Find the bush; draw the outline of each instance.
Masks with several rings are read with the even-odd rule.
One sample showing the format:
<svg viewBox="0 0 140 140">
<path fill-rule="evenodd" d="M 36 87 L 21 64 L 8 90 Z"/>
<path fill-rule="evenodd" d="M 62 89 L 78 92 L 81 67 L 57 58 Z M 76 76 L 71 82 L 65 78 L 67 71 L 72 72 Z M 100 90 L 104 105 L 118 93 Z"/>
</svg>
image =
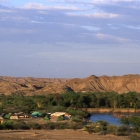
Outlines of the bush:
<svg viewBox="0 0 140 140">
<path fill-rule="evenodd" d="M 1 123 L 0 125 L 0 130 L 3 130 L 4 128 L 4 127 Z"/>
<path fill-rule="evenodd" d="M 126 124 L 132 126 L 134 131 L 136 132 L 140 132 L 140 117 L 138 116 L 129 116 L 125 118 L 121 118 L 121 120 L 120 120 L 122 124 Z"/>
<path fill-rule="evenodd" d="M 92 124 L 85 126 L 84 129 L 86 131 L 90 134 L 97 132 L 96 129 L 96 124 L 92 123 Z"/>
<path fill-rule="evenodd" d="M 41 129 L 41 126 L 37 123 L 27 123 L 27 126 L 31 129 L 36 130 L 37 129 Z"/>
<path fill-rule="evenodd" d="M 61 122 L 63 123 L 57 122 L 49 122 L 43 125 L 44 130 L 45 129 L 69 129 L 70 127 L 68 123 L 66 122 L 67 123 Z"/>
<path fill-rule="evenodd" d="M 77 123 L 74 122 L 69 124 L 71 130 L 72 129 L 74 130 L 81 129 L 83 128 L 83 124 L 81 122 L 77 122 Z"/>
<path fill-rule="evenodd" d="M 138 134 L 133 134 L 129 137 L 130 139 L 131 140 L 140 140 L 140 135 Z"/>
<path fill-rule="evenodd" d="M 122 136 L 127 136 L 131 134 L 132 132 L 132 130 L 129 126 L 125 125 L 121 125 L 123 126 L 118 127 L 116 131 L 115 135 Z"/>
<path fill-rule="evenodd" d="M 57 112 L 65 112 L 66 110 L 66 108 L 61 106 L 49 106 L 46 108 L 47 112 L 52 112 L 50 113 Z"/>
<path fill-rule="evenodd" d="M 26 130 L 30 129 L 29 126 L 27 126 L 25 122 L 21 120 L 16 120 L 18 121 L 14 121 L 13 125 L 13 129 L 22 129 Z"/>
<path fill-rule="evenodd" d="M 57 129 L 69 129 L 70 127 L 68 123 L 57 123 L 56 128 Z"/>
<path fill-rule="evenodd" d="M 46 117 L 45 115 L 44 120 L 49 121 L 50 121 L 50 119 L 47 115 Z"/>
<path fill-rule="evenodd" d="M 120 123 L 124 125 L 130 125 L 129 118 L 130 117 L 123 117 L 121 118 L 120 119 Z"/>
<path fill-rule="evenodd" d="M 100 120 L 96 122 L 96 127 L 98 131 L 106 131 L 107 130 L 108 122 L 106 121 L 102 121 Z"/>
<path fill-rule="evenodd" d="M 78 122 L 82 122 L 83 121 L 83 117 L 77 115 L 75 116 L 71 116 L 71 121 Z"/>
<path fill-rule="evenodd" d="M 132 116 L 128 117 L 129 121 L 133 128 L 135 132 L 140 132 L 140 117 L 138 116 Z"/>
<path fill-rule="evenodd" d="M 2 124 L 4 127 L 4 129 L 13 129 L 13 125 L 14 121 L 8 120 L 9 121 L 4 121 L 4 123 Z"/>
<path fill-rule="evenodd" d="M 110 125 L 110 123 L 107 127 L 107 133 L 111 134 L 115 134 L 118 128 L 116 125 Z"/>
<path fill-rule="evenodd" d="M 57 120 L 59 121 L 63 121 L 64 119 L 64 117 L 63 116 L 59 116 Z"/>
<path fill-rule="evenodd" d="M 88 113 L 82 110 L 71 109 L 67 109 L 66 112 L 71 115 L 75 116 L 79 115 L 77 116 L 87 117 L 88 115 Z"/>
<path fill-rule="evenodd" d="M 55 123 L 53 122 L 49 122 L 45 124 L 42 126 L 44 129 L 55 129 Z"/>
<path fill-rule="evenodd" d="M 85 127 L 85 132 L 86 130 L 89 134 L 94 133 L 100 132 L 100 134 L 106 134 L 107 132 L 108 122 L 104 121 L 97 121 L 96 123 L 92 123 L 86 126 Z"/>
</svg>

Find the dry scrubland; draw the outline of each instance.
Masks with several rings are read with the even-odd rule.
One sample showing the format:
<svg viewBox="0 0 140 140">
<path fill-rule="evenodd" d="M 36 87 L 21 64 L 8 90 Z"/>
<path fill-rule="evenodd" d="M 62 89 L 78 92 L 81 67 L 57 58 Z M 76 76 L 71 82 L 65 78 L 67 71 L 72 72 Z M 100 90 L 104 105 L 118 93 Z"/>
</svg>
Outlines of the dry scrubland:
<svg viewBox="0 0 140 140">
<path fill-rule="evenodd" d="M 20 130 L 1 130 L 0 133 L 0 139 L 3 140 L 128 140 L 128 137 L 126 136 L 122 136 L 106 135 L 107 136 L 96 134 L 89 134 L 86 132 L 82 130 L 75 130 L 77 131 L 71 130 L 26 130 L 28 131 L 22 130 L 24 131 Z"/>
<path fill-rule="evenodd" d="M 81 78 L 67 79 L 58 78 L 60 79 L 54 78 L 56 79 L 46 78 L 34 78 L 30 77 L 24 78 L 4 77 L 0 77 L 0 93 L 4 93 L 6 95 L 13 93 L 29 95 L 38 95 L 52 93 L 63 93 L 71 91 L 76 92 L 109 92 L 111 91 L 119 93 L 124 93 L 133 91 L 134 92 L 140 92 L 140 75 L 134 75 L 114 76 L 110 76 L 112 77 L 106 76 L 102 76 L 98 77 L 93 75 L 86 78 L 80 79 Z"/>
</svg>

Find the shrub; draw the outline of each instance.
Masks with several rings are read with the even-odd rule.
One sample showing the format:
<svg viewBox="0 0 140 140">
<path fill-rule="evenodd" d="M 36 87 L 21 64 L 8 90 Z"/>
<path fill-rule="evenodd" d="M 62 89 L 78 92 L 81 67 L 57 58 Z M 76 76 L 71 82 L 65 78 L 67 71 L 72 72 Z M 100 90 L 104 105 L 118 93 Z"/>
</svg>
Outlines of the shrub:
<svg viewBox="0 0 140 140">
<path fill-rule="evenodd" d="M 98 130 L 101 131 L 106 131 L 107 129 L 108 122 L 106 121 L 102 121 L 100 120 L 96 122 L 96 128 L 100 129 Z"/>
<path fill-rule="evenodd" d="M 57 129 L 69 129 L 70 127 L 68 123 L 57 123 L 56 128 Z"/>
<path fill-rule="evenodd" d="M 71 116 L 71 121 L 78 122 L 82 122 L 83 121 L 83 117 L 77 115 L 75 116 Z"/>
<path fill-rule="evenodd" d="M 110 125 L 110 123 L 107 127 L 107 133 L 111 134 L 115 134 L 118 128 L 116 125 Z"/>
<path fill-rule="evenodd" d="M 43 125 L 44 130 L 45 129 L 55 129 L 55 123 L 53 122 L 49 122 Z"/>
<path fill-rule="evenodd" d="M 57 122 L 49 122 L 43 125 L 44 130 L 45 129 L 69 129 L 70 127 L 68 123 L 66 122 L 67 123 L 61 122 L 63 123 Z"/>
<path fill-rule="evenodd" d="M 82 110 L 71 109 L 67 109 L 66 112 L 71 115 L 75 116 L 79 115 L 77 116 L 87 117 L 88 115 L 88 113 Z"/>
<path fill-rule="evenodd" d="M 132 126 L 135 132 L 140 132 L 140 117 L 138 116 L 132 116 L 128 118 L 130 123 Z"/>
<path fill-rule="evenodd" d="M 125 125 L 121 125 L 123 126 L 118 127 L 116 131 L 115 135 L 122 136 L 127 136 L 131 134 L 132 132 L 132 130 L 129 126 Z"/>
<path fill-rule="evenodd" d="M 41 126 L 37 123 L 32 123 L 34 122 L 30 123 L 27 123 L 27 126 L 31 129 L 35 129 L 33 130 L 37 129 L 41 129 Z"/>
<path fill-rule="evenodd" d="M 90 134 L 97 132 L 96 131 L 96 126 L 93 122 L 92 124 L 85 126 L 84 129 L 86 131 Z"/>
<path fill-rule="evenodd" d="M 131 140 L 140 140 L 140 135 L 138 134 L 133 134 L 129 137 L 130 139 Z"/>
<path fill-rule="evenodd" d="M 106 134 L 107 132 L 107 130 L 108 122 L 104 121 L 97 121 L 96 123 L 92 123 L 88 125 L 85 126 L 85 130 L 90 134 L 93 133 L 100 132 L 100 134 Z"/>
<path fill-rule="evenodd" d="M 61 106 L 49 106 L 45 109 L 47 109 L 47 112 L 52 112 L 50 113 L 57 112 L 65 112 L 66 110 L 66 108 Z"/>
<path fill-rule="evenodd" d="M 136 132 L 140 132 L 140 117 L 138 116 L 129 116 L 125 118 L 121 118 L 121 123 L 124 124 L 131 125 L 132 126 L 134 131 Z"/>
<path fill-rule="evenodd" d="M 130 117 L 123 117 L 121 118 L 120 119 L 120 123 L 124 125 L 130 125 L 129 118 Z"/>
<path fill-rule="evenodd" d="M 14 121 L 8 120 L 9 121 L 4 121 L 2 125 L 3 125 L 4 129 L 13 129 L 13 125 Z"/>
<path fill-rule="evenodd" d="M 4 127 L 1 123 L 0 125 L 0 130 L 3 130 L 4 128 Z"/>
<path fill-rule="evenodd" d="M 18 121 L 14 121 L 13 125 L 13 129 L 30 129 L 29 126 L 27 126 L 25 122 L 21 120 L 16 120 Z"/>
<path fill-rule="evenodd" d="M 63 121 L 64 119 L 64 117 L 63 116 L 59 116 L 57 120 L 59 121 Z"/>
<path fill-rule="evenodd" d="M 49 121 L 50 121 L 50 119 L 47 115 L 46 117 L 45 115 L 44 120 Z"/>
<path fill-rule="evenodd" d="M 80 122 L 75 122 L 77 123 L 73 122 L 69 124 L 71 130 L 72 129 L 74 130 L 81 129 L 83 128 L 83 124 Z"/>
</svg>

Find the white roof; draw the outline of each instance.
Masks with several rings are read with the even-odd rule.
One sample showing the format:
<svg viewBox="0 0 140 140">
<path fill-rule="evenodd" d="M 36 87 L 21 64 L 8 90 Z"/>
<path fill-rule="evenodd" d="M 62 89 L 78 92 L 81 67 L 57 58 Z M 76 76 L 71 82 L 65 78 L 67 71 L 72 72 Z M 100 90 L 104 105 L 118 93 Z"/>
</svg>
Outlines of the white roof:
<svg viewBox="0 0 140 140">
<path fill-rule="evenodd" d="M 67 114 L 64 112 L 56 112 L 52 114 L 50 115 L 52 116 L 61 116 Z"/>
<path fill-rule="evenodd" d="M 10 119 L 18 119 L 18 116 L 10 116 Z"/>
</svg>

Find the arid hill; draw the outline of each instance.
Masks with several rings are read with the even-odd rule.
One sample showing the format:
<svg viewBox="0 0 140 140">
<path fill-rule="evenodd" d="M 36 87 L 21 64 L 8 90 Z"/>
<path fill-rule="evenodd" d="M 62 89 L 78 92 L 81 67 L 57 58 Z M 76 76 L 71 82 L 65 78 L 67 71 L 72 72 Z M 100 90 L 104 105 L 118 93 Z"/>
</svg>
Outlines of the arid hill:
<svg viewBox="0 0 140 140">
<path fill-rule="evenodd" d="M 110 92 L 112 91 L 120 93 L 124 93 L 133 91 L 138 92 L 140 92 L 140 75 L 133 75 L 115 76 L 110 76 L 112 77 L 107 76 L 103 76 L 99 77 L 92 75 L 91 76 L 83 79 L 72 79 L 67 82 L 66 85 L 72 89 L 76 92 L 88 92 L 86 91 L 93 92 Z"/>
<path fill-rule="evenodd" d="M 23 78 L 7 77 L 0 77 L 0 93 L 4 93 L 6 95 L 12 94 L 16 94 L 33 95 L 38 95 L 52 93 L 58 93 L 69 92 L 66 90 L 68 90 L 66 86 L 62 86 L 66 83 L 67 83 L 68 79 L 59 79 L 43 78 L 35 78 L 29 77 Z"/>
<path fill-rule="evenodd" d="M 124 93 L 132 91 L 139 92 L 140 92 L 140 75 L 134 75 L 114 76 L 101 76 L 99 77 L 92 75 L 90 77 L 84 78 L 83 79 L 77 78 L 72 79 L 46 78 L 36 78 L 28 77 L 24 78 L 6 77 L 1 76 L 0 79 L 0 93 L 2 94 L 4 93 L 5 95 L 12 94 L 23 94 L 28 96 L 29 95 L 44 95 L 50 93 L 61 93 L 73 91 L 76 92 L 108 92 L 112 91 L 120 93 Z"/>
</svg>

